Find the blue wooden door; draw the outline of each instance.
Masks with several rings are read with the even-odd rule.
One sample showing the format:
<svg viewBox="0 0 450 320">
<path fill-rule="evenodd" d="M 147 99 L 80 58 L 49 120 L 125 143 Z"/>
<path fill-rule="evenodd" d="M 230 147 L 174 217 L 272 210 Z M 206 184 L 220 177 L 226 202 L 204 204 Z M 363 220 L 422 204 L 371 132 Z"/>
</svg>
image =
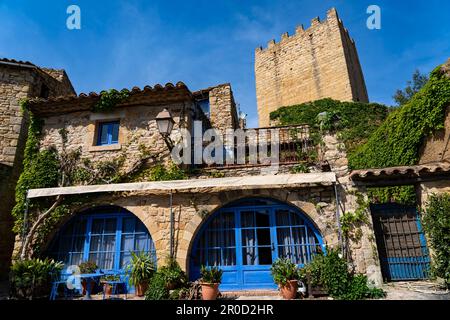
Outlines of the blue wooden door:
<svg viewBox="0 0 450 320">
<path fill-rule="evenodd" d="M 377 244 L 383 276 L 386 281 L 399 281 L 425 279 L 429 278 L 430 264 L 430 260 L 425 238 L 422 230 L 418 213 L 414 206 L 407 206 L 395 204 L 386 204 L 384 205 L 372 205 L 371 207 Z"/>
<path fill-rule="evenodd" d="M 200 276 L 199 272 L 201 265 L 218 266 L 224 271 L 220 290 L 265 289 L 276 288 L 270 270 L 272 264 L 278 257 L 287 257 L 300 266 L 309 261 L 316 252 L 323 249 L 323 243 L 320 235 L 314 227 L 301 212 L 290 206 L 270 200 L 255 199 L 233 204 L 221 209 L 208 220 L 200 231 L 195 241 L 191 256 L 190 271 L 190 280 L 195 280 Z"/>
</svg>

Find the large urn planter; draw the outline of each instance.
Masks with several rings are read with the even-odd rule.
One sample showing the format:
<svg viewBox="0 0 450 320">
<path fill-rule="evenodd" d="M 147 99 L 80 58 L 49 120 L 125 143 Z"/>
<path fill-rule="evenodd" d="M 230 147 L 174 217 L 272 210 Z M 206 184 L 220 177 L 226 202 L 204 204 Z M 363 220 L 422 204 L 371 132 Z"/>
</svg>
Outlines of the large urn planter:
<svg viewBox="0 0 450 320">
<path fill-rule="evenodd" d="M 202 266 L 200 271 L 201 275 L 200 284 L 201 285 L 202 297 L 203 300 L 216 300 L 219 293 L 219 286 L 221 282 L 223 271 L 215 267 L 208 267 Z"/>
<path fill-rule="evenodd" d="M 202 297 L 203 300 L 216 300 L 219 293 L 219 283 L 201 283 Z"/>
</svg>

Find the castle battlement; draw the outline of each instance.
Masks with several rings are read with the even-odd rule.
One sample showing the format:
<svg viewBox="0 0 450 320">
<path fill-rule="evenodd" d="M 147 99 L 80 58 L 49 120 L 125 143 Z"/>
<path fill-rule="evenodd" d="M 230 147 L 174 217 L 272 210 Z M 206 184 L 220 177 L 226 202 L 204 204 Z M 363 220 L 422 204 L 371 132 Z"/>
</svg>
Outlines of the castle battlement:
<svg viewBox="0 0 450 320">
<path fill-rule="evenodd" d="M 287 32 L 281 34 L 280 41 L 278 42 L 274 39 L 268 41 L 266 47 L 259 46 L 255 50 L 255 52 L 263 52 L 274 48 L 278 45 L 294 39 L 297 37 L 304 37 L 313 35 L 316 32 L 320 32 L 320 27 L 328 23 L 336 23 L 342 26 L 344 31 L 349 37 L 352 43 L 354 43 L 354 39 L 350 38 L 349 33 L 347 29 L 343 27 L 343 22 L 338 16 L 337 12 L 335 8 L 331 8 L 331 9 L 327 11 L 326 20 L 321 21 L 319 15 L 311 20 L 309 28 L 305 29 L 303 23 L 295 28 L 295 33 L 291 35 Z"/>
<path fill-rule="evenodd" d="M 332 98 L 344 101 L 357 101 L 368 102 L 368 97 L 354 41 L 340 19 L 335 7 L 327 11 L 326 18 L 322 22 L 319 16 L 312 19 L 310 26 L 306 29 L 301 25 L 297 26 L 294 34 L 282 33 L 279 43 L 273 39 L 268 42 L 266 48 L 258 47 L 255 51 L 255 73 L 259 121 L 259 125 L 263 127 L 270 125 L 269 113 L 283 106 L 298 104 L 324 98 Z"/>
</svg>

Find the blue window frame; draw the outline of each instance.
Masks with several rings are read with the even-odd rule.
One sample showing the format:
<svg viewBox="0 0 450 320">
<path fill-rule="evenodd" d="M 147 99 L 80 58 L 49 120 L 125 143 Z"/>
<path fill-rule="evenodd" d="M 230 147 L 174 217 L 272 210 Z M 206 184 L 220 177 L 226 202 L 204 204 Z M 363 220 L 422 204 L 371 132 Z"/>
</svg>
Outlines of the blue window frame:
<svg viewBox="0 0 450 320">
<path fill-rule="evenodd" d="M 198 278 L 201 265 L 218 266 L 224 271 L 220 290 L 263 289 L 277 288 L 269 271 L 272 264 L 277 258 L 288 258 L 301 267 L 312 259 L 314 254 L 325 251 L 323 240 L 317 229 L 301 211 L 289 205 L 274 200 L 261 198 L 252 198 L 233 203 L 219 210 L 204 224 L 195 240 L 191 254 L 190 269 L 190 277 L 192 281 Z"/>
<path fill-rule="evenodd" d="M 132 251 L 144 251 L 153 254 L 156 263 L 156 251 L 151 237 L 144 224 L 136 217 L 131 213 L 124 209 L 116 207 L 110 207 L 90 210 L 77 216 L 69 221 L 54 238 L 48 250 L 48 255 L 60 261 L 64 262 L 66 266 L 77 265 L 84 261 L 93 261 L 103 270 L 123 270 L 130 260 Z"/>
<path fill-rule="evenodd" d="M 119 121 L 112 121 L 108 122 L 101 122 L 98 124 L 98 128 L 97 145 L 107 145 L 116 144 L 118 143 L 119 129 Z"/>
</svg>

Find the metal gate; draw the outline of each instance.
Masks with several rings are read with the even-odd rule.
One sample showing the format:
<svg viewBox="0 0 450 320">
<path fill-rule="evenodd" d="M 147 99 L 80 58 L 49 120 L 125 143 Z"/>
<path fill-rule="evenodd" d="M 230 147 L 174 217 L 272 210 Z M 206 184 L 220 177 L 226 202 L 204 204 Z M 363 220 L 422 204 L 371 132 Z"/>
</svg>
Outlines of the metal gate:
<svg viewBox="0 0 450 320">
<path fill-rule="evenodd" d="M 396 204 L 384 204 L 382 205 L 372 205 L 371 208 L 378 250 L 383 276 L 386 281 L 415 280 L 429 278 L 430 260 L 425 238 L 422 230 L 418 213 L 414 206 L 407 206 Z"/>
</svg>

